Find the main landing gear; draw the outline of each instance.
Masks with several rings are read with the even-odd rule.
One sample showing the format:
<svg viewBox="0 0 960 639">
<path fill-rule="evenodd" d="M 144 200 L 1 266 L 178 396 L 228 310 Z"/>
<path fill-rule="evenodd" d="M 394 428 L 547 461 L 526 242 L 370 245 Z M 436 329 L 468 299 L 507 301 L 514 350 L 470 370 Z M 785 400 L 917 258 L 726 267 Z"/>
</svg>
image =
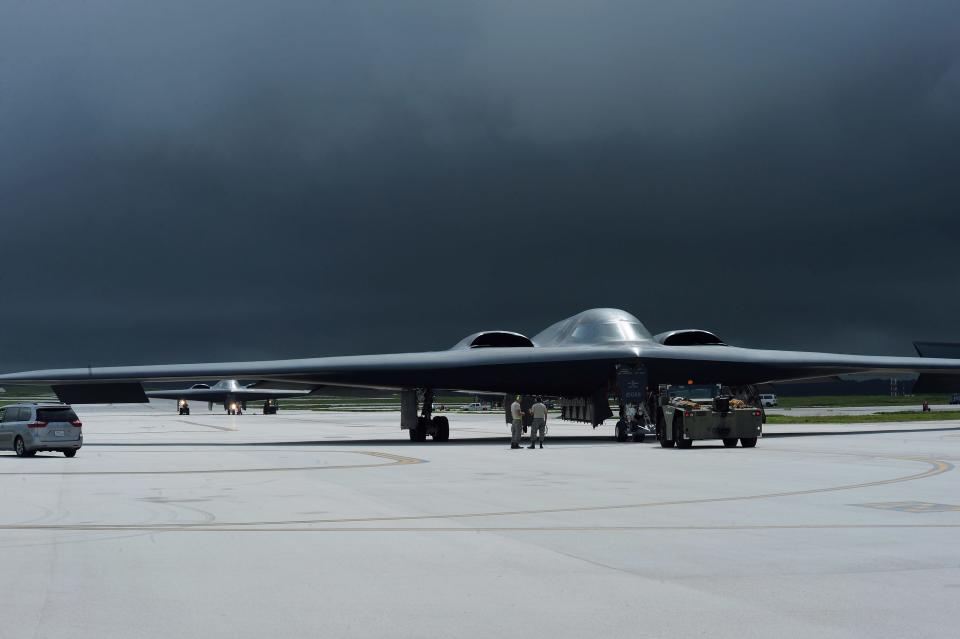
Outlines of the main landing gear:
<svg viewBox="0 0 960 639">
<path fill-rule="evenodd" d="M 429 434 L 435 442 L 444 442 L 449 440 L 449 419 L 445 416 L 432 416 L 433 402 L 433 392 L 430 388 L 421 393 L 415 390 L 406 390 L 401 393 L 401 427 L 408 430 L 410 440 L 416 442 L 424 442 Z M 417 415 L 419 403 L 422 403 L 422 408 Z"/>
</svg>

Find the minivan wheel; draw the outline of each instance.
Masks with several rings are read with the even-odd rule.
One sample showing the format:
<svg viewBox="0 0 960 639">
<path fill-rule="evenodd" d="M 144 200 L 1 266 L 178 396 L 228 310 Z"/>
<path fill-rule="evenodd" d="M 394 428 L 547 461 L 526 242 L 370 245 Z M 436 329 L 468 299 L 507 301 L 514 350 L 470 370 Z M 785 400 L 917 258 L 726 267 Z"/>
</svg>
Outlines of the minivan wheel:
<svg viewBox="0 0 960 639">
<path fill-rule="evenodd" d="M 15 452 L 18 457 L 26 457 L 28 456 L 23 439 L 18 436 L 15 440 L 14 446 Z"/>
<path fill-rule="evenodd" d="M 72 458 L 76 456 L 78 450 L 74 449 L 70 449 L 72 450 L 64 450 L 63 452 L 64 456 L 68 458 Z"/>
</svg>

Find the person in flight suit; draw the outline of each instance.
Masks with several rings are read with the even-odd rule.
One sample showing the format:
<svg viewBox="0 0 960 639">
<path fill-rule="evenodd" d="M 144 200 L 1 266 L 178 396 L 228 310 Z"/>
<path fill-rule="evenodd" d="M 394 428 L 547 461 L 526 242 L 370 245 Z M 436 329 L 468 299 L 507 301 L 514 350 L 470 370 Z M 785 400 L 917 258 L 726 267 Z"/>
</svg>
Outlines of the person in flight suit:
<svg viewBox="0 0 960 639">
<path fill-rule="evenodd" d="M 536 403 L 531 407 L 530 411 L 533 417 L 533 422 L 531 432 L 531 443 L 529 448 L 534 449 L 538 439 L 539 432 L 539 445 L 542 450 L 545 433 L 547 416 L 547 408 L 539 396 Z"/>
<path fill-rule="evenodd" d="M 523 410 L 521 404 L 521 398 L 518 394 L 511 406 L 511 417 L 512 421 L 511 432 L 511 449 L 519 449 L 522 435 L 523 427 L 522 419 L 523 415 Z"/>
</svg>

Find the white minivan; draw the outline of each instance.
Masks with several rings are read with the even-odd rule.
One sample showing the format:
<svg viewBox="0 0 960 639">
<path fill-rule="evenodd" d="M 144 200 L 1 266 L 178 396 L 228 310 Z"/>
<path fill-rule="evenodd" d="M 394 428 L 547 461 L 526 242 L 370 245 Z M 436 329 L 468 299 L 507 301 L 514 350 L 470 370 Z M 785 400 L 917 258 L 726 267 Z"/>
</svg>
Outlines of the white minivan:
<svg viewBox="0 0 960 639">
<path fill-rule="evenodd" d="M 82 424 L 70 405 L 58 404 L 30 404 L 24 403 L 5 406 L 0 411 L 0 450 L 14 450 L 18 457 L 31 457 L 39 451 L 50 451 L 61 452 L 67 457 L 74 457 L 82 445 Z"/>
<path fill-rule="evenodd" d="M 763 407 L 776 407 L 778 404 L 777 396 L 774 394 L 760 394 L 760 400 Z"/>
</svg>

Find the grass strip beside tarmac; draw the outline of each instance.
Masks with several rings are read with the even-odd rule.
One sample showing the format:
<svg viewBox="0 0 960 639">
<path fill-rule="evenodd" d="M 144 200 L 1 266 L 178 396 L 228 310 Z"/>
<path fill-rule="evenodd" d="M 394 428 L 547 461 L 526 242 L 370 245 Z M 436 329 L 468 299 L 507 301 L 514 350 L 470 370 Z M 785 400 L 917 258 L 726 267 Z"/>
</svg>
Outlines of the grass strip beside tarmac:
<svg viewBox="0 0 960 639">
<path fill-rule="evenodd" d="M 800 396 L 796 397 L 778 396 L 778 408 L 817 407 L 849 407 L 872 406 L 920 406 L 925 401 L 932 405 L 944 405 L 949 403 L 951 395 L 945 394 L 890 395 L 847 395 L 825 396 Z"/>
<path fill-rule="evenodd" d="M 767 415 L 767 424 L 841 424 L 864 423 L 894 422 L 935 421 L 960 420 L 960 410 L 952 411 L 922 412 L 917 410 L 914 411 L 904 411 L 850 415 L 817 415 L 813 416 L 807 415 Z"/>
</svg>

